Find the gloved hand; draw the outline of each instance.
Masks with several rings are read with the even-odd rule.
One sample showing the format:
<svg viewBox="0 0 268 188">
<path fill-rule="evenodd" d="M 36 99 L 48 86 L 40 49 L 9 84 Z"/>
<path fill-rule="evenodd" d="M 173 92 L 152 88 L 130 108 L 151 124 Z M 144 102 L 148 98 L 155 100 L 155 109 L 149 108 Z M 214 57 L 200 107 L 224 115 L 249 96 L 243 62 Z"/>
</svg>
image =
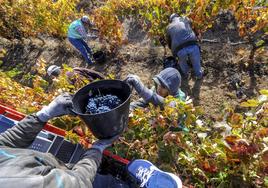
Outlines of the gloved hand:
<svg viewBox="0 0 268 188">
<path fill-rule="evenodd" d="M 131 74 L 129 75 L 128 75 L 126 79 L 124 81 L 130 85 L 134 87 L 136 85 L 142 85 L 142 84 L 139 77 L 136 75 Z"/>
<path fill-rule="evenodd" d="M 129 84 L 129 85 L 134 87 L 136 91 L 139 95 L 141 97 L 146 101 L 147 101 L 152 97 L 153 93 L 153 91 L 152 91 L 146 87 L 144 85 L 140 79 L 137 75 L 130 74 L 130 76 L 129 74 L 125 80 L 125 82 Z"/>
<path fill-rule="evenodd" d="M 71 95 L 67 93 L 64 93 L 55 98 L 49 105 L 44 107 L 39 111 L 36 114 L 39 119 L 43 122 L 47 122 L 49 119 L 60 116 L 69 114 L 73 114 L 72 113 L 70 110 L 73 106 L 72 99 Z"/>
<path fill-rule="evenodd" d="M 87 37 L 88 41 L 90 39 L 95 39 L 99 37 L 96 35 L 92 35 L 88 34 Z"/>
<path fill-rule="evenodd" d="M 115 136 L 109 139 L 105 139 L 99 140 L 93 143 L 92 147 L 90 147 L 98 150 L 102 153 L 103 153 L 103 152 L 107 147 L 111 146 L 113 142 L 117 140 L 119 137 L 119 135 Z"/>
</svg>

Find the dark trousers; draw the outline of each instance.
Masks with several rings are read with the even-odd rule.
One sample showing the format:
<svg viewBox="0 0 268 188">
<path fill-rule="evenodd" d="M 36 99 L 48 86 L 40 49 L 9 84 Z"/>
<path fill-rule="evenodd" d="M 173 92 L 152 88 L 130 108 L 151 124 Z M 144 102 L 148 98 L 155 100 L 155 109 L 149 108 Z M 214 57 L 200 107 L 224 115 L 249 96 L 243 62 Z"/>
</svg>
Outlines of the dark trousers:
<svg viewBox="0 0 268 188">
<path fill-rule="evenodd" d="M 70 37 L 68 38 L 70 42 L 76 49 L 80 51 L 81 55 L 83 56 L 87 63 L 92 64 L 92 59 L 91 61 L 90 55 L 92 55 L 92 52 L 90 48 L 87 44 L 83 39 L 79 39 L 71 38 Z"/>
</svg>

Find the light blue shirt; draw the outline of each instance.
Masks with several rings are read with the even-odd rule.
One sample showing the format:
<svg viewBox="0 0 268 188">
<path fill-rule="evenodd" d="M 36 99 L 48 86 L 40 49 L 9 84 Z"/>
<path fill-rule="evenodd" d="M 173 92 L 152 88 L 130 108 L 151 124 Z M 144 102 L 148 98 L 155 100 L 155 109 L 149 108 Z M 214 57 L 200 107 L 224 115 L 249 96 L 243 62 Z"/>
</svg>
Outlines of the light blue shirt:
<svg viewBox="0 0 268 188">
<path fill-rule="evenodd" d="M 78 20 L 73 21 L 70 25 L 68 29 L 68 36 L 69 38 L 80 39 L 85 38 L 87 34 L 86 30 L 81 20 L 80 19 L 76 19 Z"/>
</svg>

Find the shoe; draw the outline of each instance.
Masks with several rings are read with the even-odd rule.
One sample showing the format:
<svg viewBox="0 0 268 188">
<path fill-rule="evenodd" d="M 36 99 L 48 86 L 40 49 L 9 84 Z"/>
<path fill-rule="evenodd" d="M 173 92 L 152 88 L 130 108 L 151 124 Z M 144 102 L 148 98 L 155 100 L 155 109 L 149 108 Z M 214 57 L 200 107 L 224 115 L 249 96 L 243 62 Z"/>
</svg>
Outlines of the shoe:
<svg viewBox="0 0 268 188">
<path fill-rule="evenodd" d="M 149 161 L 140 159 L 136 159 L 138 160 L 135 160 L 129 164 L 127 169 L 130 176 L 136 180 L 141 188 L 182 188 L 182 183 L 179 177 L 171 173 L 165 172 L 159 169 Z"/>
<path fill-rule="evenodd" d="M 198 76 L 195 75 L 195 80 L 202 80 L 204 76 L 204 72 L 201 68 L 201 72 L 200 70 Z"/>
<path fill-rule="evenodd" d="M 85 67 L 89 69 L 93 69 L 92 68 L 94 64 L 95 63 L 87 63 Z"/>
<path fill-rule="evenodd" d="M 195 80 L 202 80 L 203 79 L 203 75 L 199 76 L 195 76 Z"/>
</svg>

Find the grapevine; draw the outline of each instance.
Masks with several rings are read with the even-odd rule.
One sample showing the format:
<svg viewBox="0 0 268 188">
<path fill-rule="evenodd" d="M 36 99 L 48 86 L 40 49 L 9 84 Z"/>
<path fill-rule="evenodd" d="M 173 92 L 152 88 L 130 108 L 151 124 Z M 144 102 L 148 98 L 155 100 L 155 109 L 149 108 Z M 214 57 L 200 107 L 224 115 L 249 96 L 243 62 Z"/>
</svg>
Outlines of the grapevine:
<svg viewBox="0 0 268 188">
<path fill-rule="evenodd" d="M 192 21 L 192 26 L 197 33 L 202 33 L 212 27 L 216 17 L 220 12 L 227 11 L 231 11 L 234 15 L 238 24 L 240 36 L 248 38 L 247 37 L 253 34 L 257 31 L 264 30 L 265 35 L 267 35 L 268 13 L 267 15 L 268 9 L 264 4 L 257 1 L 223 1 L 219 0 L 213 1 L 207 0 L 185 1 L 177 1 L 173 0 L 169 1 L 163 0 L 152 0 L 148 1 L 140 0 L 109 0 L 105 5 L 95 10 L 93 17 L 100 32 L 101 37 L 113 46 L 120 46 L 124 42 L 123 37 L 122 18 L 128 18 L 132 17 L 138 21 L 148 33 L 151 39 L 157 39 L 156 42 L 165 35 L 166 26 L 169 24 L 168 19 L 170 15 L 174 12 L 184 16 L 188 16 Z"/>
<path fill-rule="evenodd" d="M 163 111 L 152 106 L 146 109 L 136 109 L 130 116 L 129 130 L 123 135 L 124 141 L 114 147 L 113 151 L 120 155 L 130 159 L 140 158 L 147 159 L 157 164 L 163 169 L 178 173 L 182 177 L 188 179 L 200 186 L 212 184 L 216 187 L 221 183 L 226 186 L 232 181 L 232 177 L 242 173 L 241 177 L 245 178 L 247 182 L 253 182 L 256 180 L 253 174 L 257 174 L 264 178 L 268 164 L 267 162 L 261 162 L 265 156 L 266 146 L 265 139 L 268 135 L 267 127 L 268 99 L 268 90 L 261 90 L 262 97 L 258 99 L 252 99 L 240 105 L 250 109 L 249 113 L 241 114 L 235 113 L 232 108 L 226 109 L 225 114 L 225 119 L 219 123 L 221 128 L 210 125 L 209 122 L 202 121 L 198 118 L 203 115 L 199 110 L 194 108 L 191 104 L 187 104 L 181 101 L 171 98 L 166 101 L 167 103 L 171 100 L 175 100 L 177 104 L 176 108 L 172 108 L 167 105 Z M 176 120 L 184 114 L 188 115 L 184 124 L 190 131 L 189 133 L 183 132 L 172 132 L 170 128 L 178 126 Z M 226 127 L 231 127 L 231 131 L 228 135 L 224 135 Z"/>
<path fill-rule="evenodd" d="M 231 107 L 227 108 L 218 120 L 205 119 L 202 110 L 188 103 L 170 97 L 166 100 L 167 104 L 174 100 L 176 104 L 175 108 L 167 105 L 164 109 L 157 108 L 153 106 L 143 109 L 136 109 L 130 114 L 128 128 L 111 150 L 115 153 L 130 160 L 140 158 L 149 160 L 164 170 L 176 173 L 182 179 L 183 184 L 194 187 L 230 187 L 233 180 L 238 177 L 239 181 L 255 187 L 268 187 L 268 147 L 267 143 L 268 133 L 268 90 L 260 90 L 260 97 L 244 101 L 239 106 L 242 110 L 238 112 Z M 90 15 L 99 31 L 100 40 L 104 40 L 110 45 L 111 49 L 120 47 L 128 42 L 124 38 L 123 23 L 125 19 L 132 19 L 139 24 L 152 40 L 156 42 L 165 36 L 166 28 L 169 23 L 169 16 L 174 13 L 189 17 L 192 22 L 192 27 L 197 33 L 202 34 L 213 26 L 215 20 L 220 13 L 228 11 L 234 16 L 238 33 L 243 39 L 242 43 L 250 43 L 253 50 L 249 58 L 253 61 L 254 53 L 257 49 L 267 45 L 268 19 L 268 11 L 264 1 L 246 0 L 229 1 L 213 0 L 107 0 L 101 2 L 98 8 L 90 10 Z M 55 1 L 39 0 L 2 0 L 0 6 L 0 35 L 9 39 L 45 35 L 64 38 L 69 24 L 84 14 L 83 10 L 79 11 L 75 8 L 79 0 L 59 0 Z M 46 61 L 40 60 L 35 66 L 31 67 L 31 72 L 38 72 L 34 75 L 22 73 L 19 66 L 7 72 L 0 71 L 0 102 L 15 108 L 19 111 L 28 114 L 35 112 L 52 101 L 54 97 L 63 92 L 74 92 L 90 82 L 74 76 L 77 81 L 74 85 L 70 85 L 65 73 L 73 69 L 63 64 L 63 74 L 50 85 L 44 78 L 46 71 Z M 89 99 L 85 111 L 91 114 L 108 112 L 122 103 L 115 95 L 101 95 Z M 52 120 L 52 124 L 69 131 L 74 127 L 84 133 L 85 142 L 94 138 L 87 130 L 81 131 L 83 124 L 80 119 L 67 116 Z M 13 79 L 18 74 L 23 74 L 23 80 L 31 80 L 33 88 L 21 85 Z M 77 142 L 80 138 L 71 131 L 66 136 Z M 182 123 L 188 131 L 179 131 L 178 126 L 178 120 L 182 120 Z M 4 57 L 5 53 L 0 50 L 0 58 Z M 239 82 L 235 80 L 235 87 L 240 87 Z"/>
<path fill-rule="evenodd" d="M 83 12 L 79 13 L 75 10 L 75 6 L 78 2 L 78 0 L 73 0 L 69 1 L 65 0 L 50 1 L 42 0 L 38 1 L 34 0 L 2 0 L 0 6 L 0 32 L 1 36 L 8 38 L 18 38 L 30 36 L 37 36 L 41 34 L 45 34 L 50 35 L 61 37 L 65 37 L 69 23 L 73 20 L 81 16 Z"/>
</svg>

